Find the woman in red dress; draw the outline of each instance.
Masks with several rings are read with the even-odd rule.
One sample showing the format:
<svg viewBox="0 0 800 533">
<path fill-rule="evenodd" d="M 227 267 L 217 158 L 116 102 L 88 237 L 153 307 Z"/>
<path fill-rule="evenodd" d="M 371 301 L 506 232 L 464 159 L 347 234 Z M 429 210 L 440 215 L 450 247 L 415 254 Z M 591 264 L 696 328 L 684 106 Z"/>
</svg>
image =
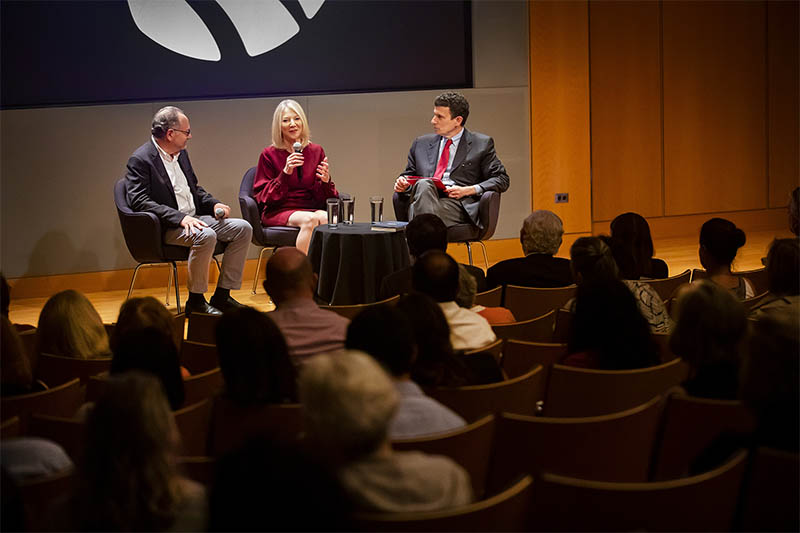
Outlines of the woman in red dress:
<svg viewBox="0 0 800 533">
<path fill-rule="evenodd" d="M 272 145 L 265 148 L 259 158 L 254 184 L 254 195 L 261 211 L 261 221 L 266 226 L 293 226 L 301 228 L 295 244 L 298 249 L 307 253 L 313 229 L 319 224 L 328 223 L 324 204 L 327 198 L 338 197 L 338 193 L 330 176 L 328 160 L 321 146 L 309 142 L 310 132 L 305 113 L 298 102 L 286 99 L 279 103 L 273 115 L 272 130 Z M 302 147 L 300 152 L 293 152 L 293 146 L 298 141 Z"/>
</svg>

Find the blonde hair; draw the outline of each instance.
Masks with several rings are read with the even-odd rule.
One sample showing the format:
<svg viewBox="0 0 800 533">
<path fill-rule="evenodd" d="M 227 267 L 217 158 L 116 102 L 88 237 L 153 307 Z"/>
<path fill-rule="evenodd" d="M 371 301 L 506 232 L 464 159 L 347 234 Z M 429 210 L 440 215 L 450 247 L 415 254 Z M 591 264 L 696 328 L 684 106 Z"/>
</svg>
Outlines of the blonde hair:
<svg viewBox="0 0 800 533">
<path fill-rule="evenodd" d="M 109 339 L 100 316 L 89 300 L 80 292 L 73 290 L 66 290 L 55 294 L 47 301 L 40 314 L 37 329 L 38 352 L 84 359 L 110 355 Z"/>
<path fill-rule="evenodd" d="M 292 149 L 287 145 L 282 136 L 281 123 L 283 112 L 288 109 L 295 112 L 300 116 L 303 126 L 300 141 L 304 149 L 309 144 L 311 135 L 310 129 L 306 115 L 300 104 L 296 100 L 287 99 L 280 102 L 276 108 L 273 115 L 271 136 L 272 138 L 272 145 L 277 148 Z"/>
</svg>

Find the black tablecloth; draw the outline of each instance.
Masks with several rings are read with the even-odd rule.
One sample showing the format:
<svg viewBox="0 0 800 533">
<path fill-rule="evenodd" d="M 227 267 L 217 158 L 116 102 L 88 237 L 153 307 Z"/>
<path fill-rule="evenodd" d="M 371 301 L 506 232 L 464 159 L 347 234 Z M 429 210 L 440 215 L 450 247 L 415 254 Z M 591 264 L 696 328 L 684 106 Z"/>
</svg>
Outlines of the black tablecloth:
<svg viewBox="0 0 800 533">
<path fill-rule="evenodd" d="M 370 223 L 358 223 L 347 225 L 340 223 L 337 228 L 329 228 L 327 224 L 322 224 L 315 229 L 311 239 L 308 255 L 315 271 L 319 276 L 317 291 L 318 298 L 332 305 L 341 305 L 377 302 L 382 279 L 387 275 L 408 266 L 410 262 L 404 227 L 397 228 L 397 232 L 372 231 Z"/>
</svg>

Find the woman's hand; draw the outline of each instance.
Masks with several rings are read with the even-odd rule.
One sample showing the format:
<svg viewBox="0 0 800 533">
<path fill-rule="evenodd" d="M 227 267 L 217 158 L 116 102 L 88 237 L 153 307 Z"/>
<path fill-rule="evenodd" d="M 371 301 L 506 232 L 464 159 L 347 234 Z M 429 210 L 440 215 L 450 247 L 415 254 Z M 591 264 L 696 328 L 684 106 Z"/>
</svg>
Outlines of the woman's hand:
<svg viewBox="0 0 800 533">
<path fill-rule="evenodd" d="M 322 161 L 317 167 L 316 172 L 316 176 L 324 182 L 327 183 L 331 180 L 330 175 L 329 168 L 328 159 L 326 156 Z"/>
<path fill-rule="evenodd" d="M 303 153 L 299 152 L 293 152 L 288 156 L 283 172 L 288 175 L 292 174 L 295 168 L 303 165 L 304 161 Z"/>
</svg>

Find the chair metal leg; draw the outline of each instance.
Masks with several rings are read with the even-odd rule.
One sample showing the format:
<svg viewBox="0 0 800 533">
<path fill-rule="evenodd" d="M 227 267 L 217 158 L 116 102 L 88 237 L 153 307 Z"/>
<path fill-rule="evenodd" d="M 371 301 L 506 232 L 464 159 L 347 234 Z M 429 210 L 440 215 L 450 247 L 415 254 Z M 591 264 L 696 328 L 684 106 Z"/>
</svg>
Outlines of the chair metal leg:
<svg viewBox="0 0 800 533">
<path fill-rule="evenodd" d="M 179 288 L 177 268 L 176 262 L 171 262 L 172 266 L 172 276 L 175 280 L 175 296 L 176 300 L 177 312 L 179 314 L 181 313 L 181 309 L 179 293 Z"/>
<path fill-rule="evenodd" d="M 484 242 L 482 241 L 477 241 L 481 246 L 482 247 L 485 265 L 486 271 L 488 272 L 489 267 L 487 249 Z"/>
<path fill-rule="evenodd" d="M 471 248 L 471 243 L 468 241 L 465 242 L 467 249 L 468 253 L 469 265 L 473 267 L 473 260 Z"/>
<path fill-rule="evenodd" d="M 138 271 L 141 267 L 147 265 L 144 263 L 139 263 L 135 268 L 129 288 L 128 294 L 127 295 L 126 300 L 130 298 L 134 285 Z"/>
<path fill-rule="evenodd" d="M 258 276 L 261 269 L 261 266 L 264 253 L 270 248 L 265 247 L 261 249 L 257 262 L 257 266 L 255 272 L 252 290 L 252 294 L 256 294 Z M 271 248 L 274 254 L 275 247 Z"/>
<path fill-rule="evenodd" d="M 165 306 L 169 307 L 169 299 L 170 295 L 171 285 L 173 274 L 172 270 L 168 270 L 168 283 L 166 291 L 165 304 Z M 177 286 L 177 277 L 175 280 L 176 288 Z"/>
</svg>

